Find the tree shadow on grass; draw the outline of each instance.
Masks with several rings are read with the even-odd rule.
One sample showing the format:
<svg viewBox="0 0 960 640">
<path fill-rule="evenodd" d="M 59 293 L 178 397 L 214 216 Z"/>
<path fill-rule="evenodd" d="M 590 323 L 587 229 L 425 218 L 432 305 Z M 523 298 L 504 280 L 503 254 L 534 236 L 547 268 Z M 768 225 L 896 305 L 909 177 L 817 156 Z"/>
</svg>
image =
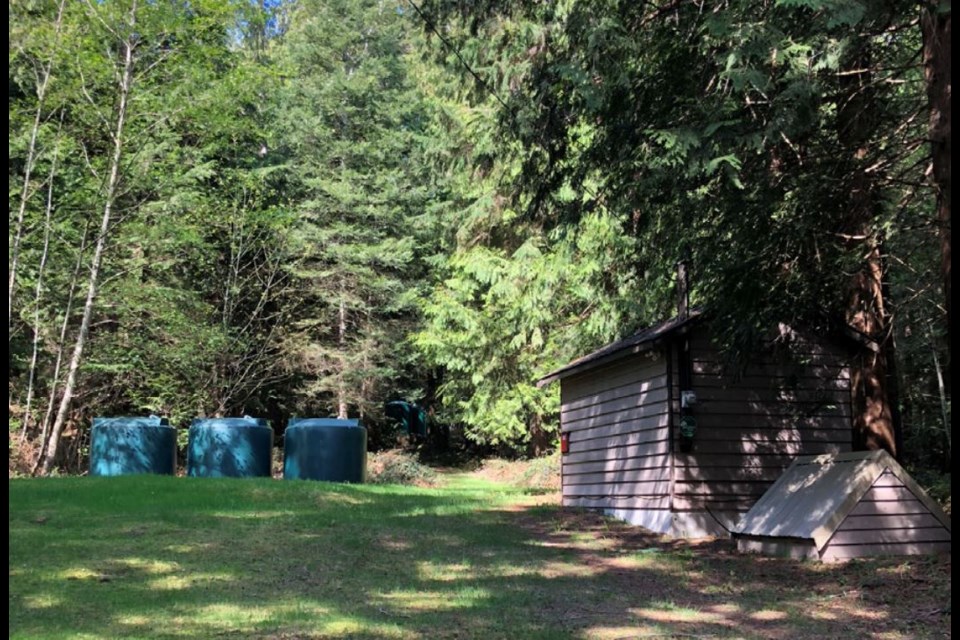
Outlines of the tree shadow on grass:
<svg viewBox="0 0 960 640">
<path fill-rule="evenodd" d="M 10 518 L 10 637 L 184 638 L 241 637 L 272 638 L 573 638 L 696 637 L 779 638 L 950 636 L 950 557 L 873 560 L 831 565 L 737 555 L 729 541 L 675 542 L 588 512 L 540 504 L 520 495 L 496 505 L 485 492 L 237 480 L 163 483 L 151 478 L 137 486 L 153 488 L 154 502 L 121 512 L 105 498 L 125 485 L 96 487 L 104 493 L 90 505 L 82 485 L 12 499 Z"/>
</svg>

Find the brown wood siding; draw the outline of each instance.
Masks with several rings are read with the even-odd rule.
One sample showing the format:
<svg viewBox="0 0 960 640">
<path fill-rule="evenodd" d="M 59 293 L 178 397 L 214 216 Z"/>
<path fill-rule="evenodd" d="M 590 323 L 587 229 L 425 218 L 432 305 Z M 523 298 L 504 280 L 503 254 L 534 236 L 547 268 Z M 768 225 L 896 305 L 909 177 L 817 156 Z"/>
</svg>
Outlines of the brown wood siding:
<svg viewBox="0 0 960 640">
<path fill-rule="evenodd" d="M 813 455 L 823 453 L 836 453 L 849 450 L 849 442 L 840 443 L 820 442 L 809 442 L 798 437 L 787 440 L 776 440 L 765 438 L 746 440 L 700 440 L 696 443 L 695 452 L 689 454 L 677 453 L 678 457 L 686 455 L 693 465 L 711 464 L 705 457 L 726 454 L 736 456 L 746 455 L 751 456 L 772 455 L 787 456 L 791 458 L 801 455 Z"/>
<path fill-rule="evenodd" d="M 670 443 L 665 439 L 647 443 L 641 448 L 635 446 L 615 447 L 616 451 L 612 451 L 602 448 L 579 452 L 570 453 L 562 457 L 562 461 L 565 471 L 567 466 L 574 463 L 618 460 L 668 453 Z"/>
<path fill-rule="evenodd" d="M 572 463 L 565 465 L 565 473 L 571 476 L 599 472 L 605 472 L 640 469 L 662 468 L 668 466 L 669 459 L 666 453 L 657 455 L 648 455 L 630 458 L 612 459 L 607 459 L 591 462 Z"/>
<path fill-rule="evenodd" d="M 692 495 L 674 496 L 673 501 L 673 511 L 701 511 L 708 508 L 714 511 L 736 511 L 747 512 L 756 502 L 759 496 L 753 495 L 719 494 L 713 492 L 707 501 L 703 496 Z"/>
<path fill-rule="evenodd" d="M 785 362 L 770 354 L 758 355 L 739 376 L 724 369 L 723 354 L 708 340 L 705 328 L 697 327 L 689 336 L 693 366 L 692 387 L 697 395 L 697 404 L 692 410 L 698 425 L 692 452 L 675 454 L 675 511 L 725 508 L 747 510 L 791 464 L 795 456 L 850 451 L 852 439 L 850 381 L 847 354 L 825 342 L 800 341 L 798 363 Z M 679 398 L 670 403 L 674 421 L 679 422 Z"/>
<path fill-rule="evenodd" d="M 562 403 L 562 413 L 568 414 L 577 410 L 581 410 L 600 405 L 610 405 L 614 400 L 633 397 L 640 393 L 645 393 L 663 389 L 666 385 L 666 375 L 661 375 L 641 380 L 635 380 L 623 385 L 600 392 L 595 393 Z M 650 368 L 651 373 L 654 368 Z"/>
<path fill-rule="evenodd" d="M 854 508 L 851 512 L 848 517 L 866 517 L 880 515 L 887 515 L 906 516 L 929 513 L 928 509 L 921 501 L 914 499 L 900 499 L 898 500 L 879 501 L 875 500 L 861 500 Z"/>
<path fill-rule="evenodd" d="M 949 551 L 951 534 L 943 525 L 894 473 L 885 470 L 877 479 L 857 505 L 841 523 L 824 547 L 821 553 L 824 560 L 836 560 L 874 555 L 899 555 L 924 554 Z"/>
<path fill-rule="evenodd" d="M 571 441 L 579 442 L 619 435 L 625 432 L 654 431 L 660 431 L 667 425 L 668 417 L 666 412 L 650 415 L 651 411 L 650 407 L 641 407 L 597 419 L 594 423 L 577 430 L 569 430 Z"/>
<path fill-rule="evenodd" d="M 606 482 L 598 484 L 584 484 L 580 485 L 564 484 L 563 489 L 563 497 L 605 496 L 633 497 L 638 496 L 666 496 L 668 491 L 668 481 L 661 480 L 659 481 L 640 481 Z"/>
<path fill-rule="evenodd" d="M 600 402 L 596 404 L 576 410 L 570 410 L 562 409 L 561 414 L 561 423 L 569 425 L 568 431 L 586 428 L 595 425 L 593 421 L 606 417 L 613 416 L 622 421 L 626 412 L 635 411 L 631 419 L 664 413 L 666 409 L 667 391 L 664 386 L 653 390 L 638 388 L 634 394 L 628 396 Z"/>
<path fill-rule="evenodd" d="M 626 358 L 606 366 L 595 369 L 563 379 L 561 387 L 561 399 L 563 404 L 567 404 L 614 389 L 620 386 L 643 382 L 663 373 L 664 369 L 661 358 L 655 358 L 650 353 L 645 353 Z"/>
<path fill-rule="evenodd" d="M 612 484 L 637 483 L 651 481 L 661 481 L 669 477 L 668 469 L 663 467 L 651 467 L 653 468 L 604 471 L 591 473 L 571 474 L 566 477 L 566 484 L 570 485 L 601 484 Z"/>
<path fill-rule="evenodd" d="M 844 363 L 808 363 L 799 371 L 786 372 L 782 364 L 753 362 L 740 377 L 746 384 L 750 384 L 751 379 L 759 379 L 760 384 L 766 384 L 772 379 L 785 379 L 796 380 L 798 384 L 810 379 L 819 380 L 835 378 L 850 381 L 849 369 Z M 699 360 L 694 359 L 693 368 L 694 375 L 711 376 L 725 378 L 732 375 L 720 361 L 703 359 Z M 722 385 L 724 381 L 713 381 L 714 385 L 718 382 Z M 703 381 L 709 386 L 712 381 Z"/>
<path fill-rule="evenodd" d="M 822 555 L 822 559 L 826 561 L 841 560 L 851 558 L 886 555 L 925 555 L 951 552 L 951 542 L 917 542 L 913 543 L 879 544 L 870 544 L 842 547 L 838 546 L 831 548 L 829 552 Z"/>
<path fill-rule="evenodd" d="M 627 497 L 619 496 L 598 496 L 576 497 L 564 497 L 563 502 L 564 506 L 591 508 L 648 510 L 660 510 L 667 511 L 669 507 L 669 498 L 663 494 L 658 496 Z"/>
<path fill-rule="evenodd" d="M 561 430 L 569 435 L 569 453 L 562 457 L 563 505 L 622 510 L 667 510 L 669 487 L 668 396 L 665 357 L 645 352 L 561 381 Z"/>
</svg>

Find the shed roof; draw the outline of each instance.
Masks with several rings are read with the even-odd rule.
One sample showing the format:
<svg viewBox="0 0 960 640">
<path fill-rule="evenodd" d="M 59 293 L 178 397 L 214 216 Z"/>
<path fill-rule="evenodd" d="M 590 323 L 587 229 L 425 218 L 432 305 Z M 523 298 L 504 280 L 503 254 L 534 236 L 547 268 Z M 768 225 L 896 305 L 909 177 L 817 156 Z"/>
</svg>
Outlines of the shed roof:
<svg viewBox="0 0 960 640">
<path fill-rule="evenodd" d="M 638 331 L 623 339 L 609 344 L 591 353 L 581 357 L 546 375 L 537 381 L 537 387 L 542 387 L 552 382 L 608 363 L 630 355 L 652 349 L 672 334 L 682 334 L 693 324 L 705 317 L 701 308 L 693 308 L 685 315 L 677 316 Z M 878 344 L 870 337 L 844 323 L 835 331 L 826 337 L 849 348 L 866 348 L 875 352 L 879 350 Z"/>
<path fill-rule="evenodd" d="M 613 361 L 630 355 L 651 349 L 658 344 L 664 338 L 685 328 L 700 318 L 702 312 L 698 309 L 694 309 L 682 316 L 677 316 L 670 319 L 640 330 L 624 339 L 611 343 L 598 350 L 577 359 L 539 379 L 537 383 L 537 387 L 542 387 L 554 381 Z"/>
<path fill-rule="evenodd" d="M 733 530 L 734 534 L 771 537 L 809 539 L 821 550 L 839 526 L 884 471 L 890 471 L 909 489 L 946 528 L 950 531 L 950 520 L 942 510 L 886 451 L 878 450 L 798 457 L 791 465 L 744 516 Z"/>
</svg>

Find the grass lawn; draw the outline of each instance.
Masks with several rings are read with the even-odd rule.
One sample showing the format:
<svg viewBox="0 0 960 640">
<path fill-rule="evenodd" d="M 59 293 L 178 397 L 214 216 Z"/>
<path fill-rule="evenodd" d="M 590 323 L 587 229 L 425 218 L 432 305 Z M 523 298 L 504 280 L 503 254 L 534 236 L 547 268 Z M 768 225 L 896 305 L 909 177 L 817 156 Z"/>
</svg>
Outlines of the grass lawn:
<svg viewBox="0 0 960 640">
<path fill-rule="evenodd" d="M 559 509 L 555 497 L 500 485 L 468 475 L 450 475 L 441 488 L 333 485 L 313 482 L 159 477 L 16 479 L 9 480 L 9 637 L 14 638 L 408 638 L 412 639 L 575 638 L 937 638 L 950 637 L 951 607 L 950 558 L 898 558 L 827 565 L 737 555 L 729 542 L 671 542 L 589 513 Z"/>
</svg>

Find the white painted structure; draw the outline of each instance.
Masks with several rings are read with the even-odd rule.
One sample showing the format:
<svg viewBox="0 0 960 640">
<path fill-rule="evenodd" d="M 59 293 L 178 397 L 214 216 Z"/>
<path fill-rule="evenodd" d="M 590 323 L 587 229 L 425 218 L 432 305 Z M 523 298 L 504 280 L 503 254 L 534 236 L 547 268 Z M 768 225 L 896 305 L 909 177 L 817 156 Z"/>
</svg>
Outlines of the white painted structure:
<svg viewBox="0 0 960 640">
<path fill-rule="evenodd" d="M 951 543 L 951 520 L 896 461 L 885 450 L 799 457 L 746 514 L 733 531 L 741 551 L 819 560 L 828 562 L 877 555 L 907 555 L 949 552 Z"/>
</svg>

